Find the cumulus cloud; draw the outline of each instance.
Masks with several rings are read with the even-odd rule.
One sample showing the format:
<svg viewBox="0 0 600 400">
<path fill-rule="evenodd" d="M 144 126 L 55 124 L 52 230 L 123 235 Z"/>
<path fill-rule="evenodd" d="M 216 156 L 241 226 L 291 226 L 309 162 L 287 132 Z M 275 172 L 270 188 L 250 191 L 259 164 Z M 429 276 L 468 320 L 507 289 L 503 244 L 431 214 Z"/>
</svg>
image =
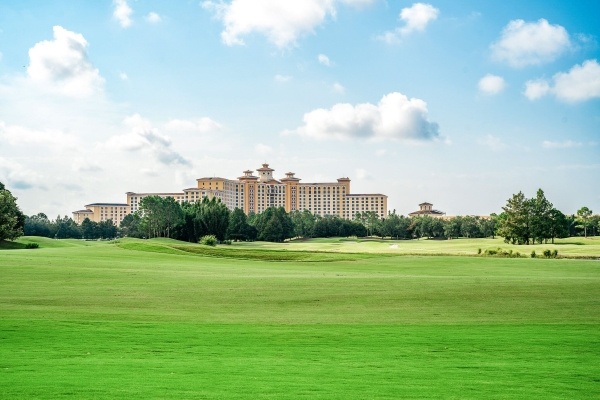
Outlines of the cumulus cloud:
<svg viewBox="0 0 600 400">
<path fill-rule="evenodd" d="M 155 12 L 151 12 L 147 14 L 145 18 L 147 22 L 154 24 L 158 23 L 162 21 L 162 17 L 157 13 Z"/>
<path fill-rule="evenodd" d="M 587 60 L 580 65 L 575 65 L 567 72 L 560 72 L 554 75 L 551 82 L 544 79 L 533 80 L 526 82 L 525 86 L 524 95 L 531 100 L 535 100 L 548 94 L 552 94 L 560 100 L 567 102 L 579 102 L 589 100 L 595 98 L 600 98 L 600 64 L 595 60 Z"/>
<path fill-rule="evenodd" d="M 572 148 L 581 147 L 583 143 L 579 142 L 575 142 L 570 140 L 567 140 L 562 142 L 550 141 L 543 141 L 542 146 L 543 148 L 548 149 L 553 149 Z"/>
<path fill-rule="evenodd" d="M 550 86 L 546 80 L 542 79 L 536 80 L 530 80 L 525 83 L 525 87 L 524 94 L 529 100 L 535 100 L 544 96 L 550 91 Z"/>
<path fill-rule="evenodd" d="M 340 140 L 349 139 L 402 140 L 434 140 L 440 136 L 438 124 L 429 121 L 428 116 L 427 104 L 422 100 L 408 97 L 398 92 L 392 92 L 382 97 L 378 104 L 365 103 L 354 105 L 343 103 L 336 104 L 329 109 L 316 109 L 305 114 L 303 118 L 304 125 L 292 131 L 285 131 L 284 134 L 296 134 L 315 139 L 336 139 Z"/>
<path fill-rule="evenodd" d="M 208 117 L 203 117 L 196 119 L 189 120 L 179 119 L 173 119 L 169 121 L 165 124 L 165 128 L 170 131 L 196 132 L 201 133 L 205 133 L 214 132 L 222 129 L 222 125 Z"/>
<path fill-rule="evenodd" d="M 399 18 L 404 23 L 403 26 L 397 27 L 395 30 L 386 32 L 378 38 L 388 43 L 394 43 L 399 41 L 403 38 L 415 32 L 420 32 L 424 31 L 430 22 L 436 20 L 440 10 L 429 4 L 421 3 L 416 3 L 411 6 L 412 7 L 402 8 Z"/>
<path fill-rule="evenodd" d="M 506 148 L 506 144 L 503 143 L 501 139 L 492 135 L 488 135 L 484 137 L 477 140 L 478 144 L 487 147 L 493 151 L 500 151 Z"/>
<path fill-rule="evenodd" d="M 106 147 L 132 152 L 143 151 L 150 153 L 161 163 L 167 165 L 175 164 L 186 165 L 191 165 L 191 163 L 172 148 L 172 142 L 169 137 L 161 134 L 157 129 L 152 126 L 151 122 L 143 118 L 138 113 L 124 119 L 124 125 L 129 129 L 128 133 L 110 138 L 106 143 Z"/>
<path fill-rule="evenodd" d="M 506 27 L 504 28 L 498 41 L 491 45 L 492 56 L 496 61 L 505 62 L 511 66 L 516 68 L 531 65 L 536 65 L 548 62 L 553 61 L 571 46 L 569 35 L 565 28 L 559 25 L 551 25 L 546 19 L 541 19 L 536 22 L 526 22 L 523 20 L 519 19 L 510 21 Z"/>
<path fill-rule="evenodd" d="M 133 11 L 129 5 L 128 6 L 127 0 L 113 0 L 114 9 L 113 13 L 113 17 L 118 21 L 122 28 L 129 28 L 132 24 L 131 14 L 132 16 Z"/>
<path fill-rule="evenodd" d="M 329 67 L 333 65 L 332 64 L 328 56 L 327 56 L 323 54 L 319 54 L 317 58 L 318 58 L 318 62 L 321 64 Z"/>
<path fill-rule="evenodd" d="M 35 187 L 44 188 L 40 183 L 41 179 L 40 175 L 36 172 L 27 168 L 16 162 L 6 158 L 0 157 L 0 179 L 9 189 L 20 189 L 22 190 L 31 189 Z"/>
<path fill-rule="evenodd" d="M 489 95 L 494 95 L 500 93 L 505 87 L 505 82 L 502 77 L 490 74 L 487 74 L 479 80 L 478 85 L 479 91 L 484 94 Z"/>
<path fill-rule="evenodd" d="M 29 64 L 27 71 L 29 79 L 36 84 L 62 94 L 77 97 L 83 97 L 90 96 L 102 90 L 104 80 L 100 75 L 98 69 L 94 68 L 88 58 L 86 50 L 88 44 L 83 35 L 69 31 L 60 26 L 53 26 L 53 33 L 54 39 L 38 42 L 29 51 Z"/>
<path fill-rule="evenodd" d="M 216 18 L 223 22 L 224 28 L 221 34 L 222 41 L 227 45 L 243 45 L 245 36 L 256 33 L 266 36 L 268 40 L 281 49 L 295 44 L 299 37 L 314 32 L 315 28 L 324 22 L 327 17 L 335 17 L 337 3 L 357 6 L 369 4 L 374 0 L 312 0 L 292 1 L 270 0 L 233 0 L 228 3 L 217 0 L 215 1 L 203 1 L 201 4 L 203 8 L 212 12 Z"/>
</svg>

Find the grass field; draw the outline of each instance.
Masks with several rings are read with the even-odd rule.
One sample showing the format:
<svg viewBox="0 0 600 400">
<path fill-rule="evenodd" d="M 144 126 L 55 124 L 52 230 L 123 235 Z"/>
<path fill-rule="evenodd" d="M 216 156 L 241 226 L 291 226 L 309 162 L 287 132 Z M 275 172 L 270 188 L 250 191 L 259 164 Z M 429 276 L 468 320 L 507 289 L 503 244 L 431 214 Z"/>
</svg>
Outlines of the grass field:
<svg viewBox="0 0 600 400">
<path fill-rule="evenodd" d="M 551 259 L 514 259 L 456 256 L 414 256 L 421 247 L 424 254 L 475 254 L 482 241 L 423 241 L 413 242 L 321 240 L 278 245 L 255 243 L 210 248 L 167 240 L 121 240 L 113 243 L 24 238 L 19 242 L 39 241 L 41 248 L 33 250 L 0 250 L 0 398 L 305 398 L 340 399 L 433 398 L 599 398 L 600 390 L 600 261 L 593 260 Z M 558 243 L 559 254 L 596 257 L 600 242 L 589 239 L 582 244 Z M 509 248 L 500 241 L 489 246 Z"/>
</svg>

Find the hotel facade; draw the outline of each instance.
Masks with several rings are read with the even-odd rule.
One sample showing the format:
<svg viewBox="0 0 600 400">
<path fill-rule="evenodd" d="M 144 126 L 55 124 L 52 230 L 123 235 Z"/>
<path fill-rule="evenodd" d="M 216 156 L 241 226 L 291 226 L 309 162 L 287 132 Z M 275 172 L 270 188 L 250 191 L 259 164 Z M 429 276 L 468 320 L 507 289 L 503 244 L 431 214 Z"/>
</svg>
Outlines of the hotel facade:
<svg viewBox="0 0 600 400">
<path fill-rule="evenodd" d="M 255 171 L 247 170 L 238 179 L 230 179 L 215 177 L 198 178 L 196 187 L 185 189 L 179 193 L 142 193 L 126 192 L 127 203 L 94 203 L 86 205 L 85 209 L 73 212 L 73 220 L 79 224 L 86 218 L 98 222 L 110 219 L 118 225 L 126 215 L 138 211 L 142 198 L 149 196 L 171 197 L 179 203 L 200 201 L 204 198 L 219 198 L 230 210 L 241 208 L 246 214 L 259 213 L 270 207 L 283 207 L 287 212 L 307 210 L 316 215 L 323 216 L 329 215 L 352 220 L 357 213 L 374 212 L 381 218 L 387 216 L 387 196 L 383 194 L 352 194 L 350 190 L 350 179 L 345 176 L 333 182 L 305 183 L 292 172 L 285 173 L 285 177 L 278 180 L 273 177 L 274 170 L 265 163 Z"/>
</svg>

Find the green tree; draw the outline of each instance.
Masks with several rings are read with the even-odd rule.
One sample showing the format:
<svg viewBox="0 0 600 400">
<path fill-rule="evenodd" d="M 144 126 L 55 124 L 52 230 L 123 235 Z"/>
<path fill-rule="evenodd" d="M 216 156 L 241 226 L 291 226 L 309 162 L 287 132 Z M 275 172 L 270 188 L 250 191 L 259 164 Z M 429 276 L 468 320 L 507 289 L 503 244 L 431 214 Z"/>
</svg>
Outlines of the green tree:
<svg viewBox="0 0 600 400">
<path fill-rule="evenodd" d="M 42 213 L 37 214 L 25 218 L 24 229 L 24 235 L 29 236 L 54 237 L 55 233 L 55 226 L 48 218 L 46 214 Z"/>
<path fill-rule="evenodd" d="M 243 210 L 239 208 L 235 208 L 231 213 L 229 217 L 229 221 L 226 238 L 237 241 L 240 240 L 242 241 L 253 240 L 253 227 L 249 225 L 247 221 L 247 217 Z"/>
<path fill-rule="evenodd" d="M 248 219 L 255 225 L 258 235 L 258 240 L 277 242 L 282 242 L 287 239 L 294 237 L 294 226 L 290 217 L 282 207 L 268 207 L 265 211 Z"/>
<path fill-rule="evenodd" d="M 54 222 L 56 228 L 54 237 L 57 239 L 74 238 L 81 239 L 82 237 L 81 229 L 70 217 L 66 216 L 62 217 L 59 215 Z"/>
<path fill-rule="evenodd" d="M 550 217 L 550 213 L 554 206 L 546 199 L 542 189 L 538 189 L 536 197 L 530 200 L 531 210 L 530 232 L 534 242 L 542 243 L 551 237 L 551 229 L 550 225 L 551 221 Z"/>
<path fill-rule="evenodd" d="M 290 213 L 290 217 L 293 223 L 294 227 L 294 235 L 297 237 L 308 238 L 313 234 L 314 228 L 316 221 L 316 216 L 306 209 L 302 211 L 295 211 Z"/>
<path fill-rule="evenodd" d="M 579 225 L 577 226 L 583 228 L 584 232 L 584 236 L 587 237 L 587 228 L 589 227 L 591 219 L 593 212 L 587 207 L 581 207 L 577 212 L 576 217 L 576 221 L 577 221 Z"/>
<path fill-rule="evenodd" d="M 226 236 L 229 223 L 230 210 L 220 200 L 215 197 L 209 200 L 206 196 L 199 205 L 199 211 L 197 215 L 206 234 L 213 235 L 220 241 L 224 240 Z"/>
<path fill-rule="evenodd" d="M 531 236 L 530 229 L 531 201 L 525 198 L 524 193 L 520 192 L 508 199 L 506 206 L 502 207 L 503 211 L 503 215 L 499 222 L 499 227 L 498 234 L 504 237 L 505 242 L 515 244 L 529 244 Z"/>
<path fill-rule="evenodd" d="M 447 220 L 444 227 L 444 233 L 445 237 L 450 238 L 457 238 L 461 236 L 461 232 L 462 216 L 457 216 Z"/>
<path fill-rule="evenodd" d="M 126 215 L 120 223 L 120 227 L 122 231 L 122 235 L 128 237 L 132 237 L 141 238 L 145 235 L 141 229 L 141 217 L 137 211 L 133 213 Z"/>
<path fill-rule="evenodd" d="M 481 233 L 479 228 L 479 224 L 477 218 L 473 216 L 463 216 L 461 223 L 461 233 L 463 237 L 470 238 L 481 236 Z"/>
<path fill-rule="evenodd" d="M 24 216 L 18 207 L 16 200 L 17 200 L 5 186 L 0 181 L 0 241 L 7 240 L 13 240 L 21 236 L 23 233 Z"/>
<path fill-rule="evenodd" d="M 176 228 L 182 223 L 183 217 L 183 212 L 180 205 L 171 197 L 162 198 L 159 196 L 147 196 L 142 199 L 140 203 L 141 223 L 142 228 L 146 233 L 148 238 L 155 237 L 173 237 Z"/>
<path fill-rule="evenodd" d="M 552 208 L 549 213 L 549 235 L 553 244 L 555 238 L 566 237 L 569 233 L 569 223 L 567 217 L 560 211 L 554 208 Z"/>
</svg>

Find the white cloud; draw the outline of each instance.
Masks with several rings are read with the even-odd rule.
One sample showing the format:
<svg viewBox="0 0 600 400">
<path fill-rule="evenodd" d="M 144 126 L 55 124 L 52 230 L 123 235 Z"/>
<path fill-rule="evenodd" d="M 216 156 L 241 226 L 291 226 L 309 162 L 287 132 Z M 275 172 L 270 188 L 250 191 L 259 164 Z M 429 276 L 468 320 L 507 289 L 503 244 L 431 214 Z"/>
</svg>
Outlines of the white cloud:
<svg viewBox="0 0 600 400">
<path fill-rule="evenodd" d="M 21 126 L 11 125 L 7 125 L 2 121 L 0 121 L 0 138 L 2 142 L 14 145 L 36 145 L 51 146 L 54 148 L 67 148 L 71 149 L 77 146 L 77 138 L 71 135 L 66 134 L 61 131 L 53 129 L 37 130 Z"/>
<path fill-rule="evenodd" d="M 478 85 L 479 91 L 484 94 L 489 95 L 494 95 L 500 93 L 505 87 L 505 82 L 502 77 L 490 74 L 486 74 L 484 77 L 479 80 Z"/>
<path fill-rule="evenodd" d="M 4 183 L 9 190 L 16 189 L 31 189 L 36 187 L 41 188 L 45 188 L 39 183 L 42 181 L 40 175 L 36 172 L 25 167 L 18 163 L 2 157 L 0 157 L 0 181 Z"/>
<path fill-rule="evenodd" d="M 340 94 L 344 94 L 345 92 L 345 87 L 339 83 L 337 82 L 336 81 L 333 85 L 333 91 Z"/>
<path fill-rule="evenodd" d="M 289 81 L 293 78 L 290 76 L 278 74 L 276 76 L 275 74 L 274 80 L 279 83 L 284 83 Z"/>
<path fill-rule="evenodd" d="M 552 79 L 552 84 L 543 79 L 528 81 L 524 92 L 525 96 L 531 100 L 535 100 L 545 95 L 552 94 L 560 100 L 568 102 L 579 102 L 589 100 L 595 98 L 600 98 L 600 66 L 596 60 L 586 60 L 580 65 L 575 65 L 567 72 L 560 72 L 554 75 Z"/>
<path fill-rule="evenodd" d="M 575 65 L 567 73 L 561 72 L 553 76 L 554 82 L 554 86 L 553 91 L 557 98 L 570 102 L 578 102 L 600 97 L 600 66 L 596 60 L 587 60 L 581 65 Z"/>
<path fill-rule="evenodd" d="M 420 32 L 424 31 L 430 22 L 436 20 L 440 10 L 429 4 L 421 3 L 414 3 L 411 7 L 403 8 L 399 16 L 404 23 L 404 25 L 395 29 L 395 30 L 386 32 L 378 38 L 388 43 L 394 43 L 399 41 L 403 38 L 415 32 Z"/>
<path fill-rule="evenodd" d="M 94 68 L 88 58 L 86 50 L 88 44 L 83 35 L 69 31 L 60 26 L 53 26 L 53 33 L 54 39 L 50 41 L 45 40 L 37 43 L 29 51 L 30 62 L 27 71 L 31 82 L 55 92 L 75 97 L 85 97 L 90 96 L 102 90 L 104 80 L 100 75 L 98 69 Z"/>
<path fill-rule="evenodd" d="M 127 0 L 113 0 L 114 9 L 113 13 L 113 17 L 118 21 L 122 28 L 129 28 L 132 24 L 131 14 L 132 16 L 133 11 L 129 5 L 128 6 Z"/>
<path fill-rule="evenodd" d="M 331 109 L 317 109 L 304 114 L 304 125 L 292 131 L 285 131 L 284 134 L 296 133 L 302 136 L 317 139 L 335 139 L 342 140 L 346 139 L 407 140 L 433 140 L 439 137 L 439 128 L 437 124 L 428 120 L 427 104 L 422 100 L 414 98 L 410 99 L 401 93 L 393 92 L 382 97 L 378 104 L 365 103 L 354 106 L 346 103 L 335 104 Z"/>
<path fill-rule="evenodd" d="M 318 58 L 318 62 L 321 64 L 329 67 L 333 65 L 332 64 L 328 56 L 327 56 L 323 54 L 319 54 L 317 58 Z"/>
<path fill-rule="evenodd" d="M 495 60 L 508 63 L 511 67 L 522 67 L 530 65 L 536 65 L 548 62 L 553 61 L 572 45 L 569 36 L 565 28 L 559 25 L 550 25 L 547 20 L 541 19 L 536 22 L 527 22 L 520 20 L 511 20 L 505 28 L 504 28 L 498 41 L 491 45 L 492 56 Z"/>
<path fill-rule="evenodd" d="M 196 132 L 203 133 L 215 132 L 222 129 L 222 125 L 208 117 L 203 117 L 196 119 L 191 120 L 175 119 L 171 120 L 165 124 L 165 128 L 170 131 Z"/>
<path fill-rule="evenodd" d="M 478 143 L 483 146 L 487 147 L 493 151 L 500 151 L 506 148 L 506 146 L 502 141 L 501 139 L 496 137 L 492 135 L 488 135 L 483 138 L 478 139 Z"/>
<path fill-rule="evenodd" d="M 128 80 L 129 78 L 127 74 L 123 72 L 119 73 L 119 78 L 124 81 Z"/>
<path fill-rule="evenodd" d="M 259 155 L 263 156 L 265 155 L 269 155 L 273 153 L 273 148 L 270 146 L 264 144 L 258 143 L 260 144 L 255 145 L 255 152 Z"/>
<path fill-rule="evenodd" d="M 574 142 L 570 140 L 567 140 L 562 142 L 548 141 L 543 141 L 542 146 L 543 148 L 548 149 L 574 148 L 583 146 L 581 142 Z"/>
<path fill-rule="evenodd" d="M 145 20 L 150 23 L 154 24 L 158 23 L 162 21 L 162 17 L 157 13 L 155 12 L 151 12 L 146 15 Z"/>
<path fill-rule="evenodd" d="M 171 139 L 167 136 L 163 135 L 147 120 L 142 118 L 138 113 L 124 119 L 124 125 L 129 128 L 129 132 L 125 134 L 111 137 L 106 143 L 107 148 L 134 152 L 141 151 L 147 152 L 154 156 L 160 163 L 167 165 L 175 164 L 186 165 L 191 165 L 190 161 L 186 159 L 173 149 Z"/>
<path fill-rule="evenodd" d="M 544 96 L 550 91 L 550 87 L 547 81 L 542 79 L 537 80 L 530 80 L 525 83 L 525 87 L 524 94 L 529 100 L 535 100 Z"/>
<path fill-rule="evenodd" d="M 229 3 L 217 0 L 215 1 L 203 1 L 201 4 L 203 8 L 214 13 L 215 17 L 223 22 L 224 28 L 221 34 L 222 41 L 227 45 L 243 45 L 245 36 L 256 33 L 266 36 L 268 40 L 281 49 L 295 44 L 298 38 L 304 35 L 313 33 L 316 27 L 323 23 L 328 16 L 335 17 L 337 3 L 355 6 L 368 5 L 374 0 L 312 0 L 292 1 L 270 0 L 233 0 Z"/>
</svg>

